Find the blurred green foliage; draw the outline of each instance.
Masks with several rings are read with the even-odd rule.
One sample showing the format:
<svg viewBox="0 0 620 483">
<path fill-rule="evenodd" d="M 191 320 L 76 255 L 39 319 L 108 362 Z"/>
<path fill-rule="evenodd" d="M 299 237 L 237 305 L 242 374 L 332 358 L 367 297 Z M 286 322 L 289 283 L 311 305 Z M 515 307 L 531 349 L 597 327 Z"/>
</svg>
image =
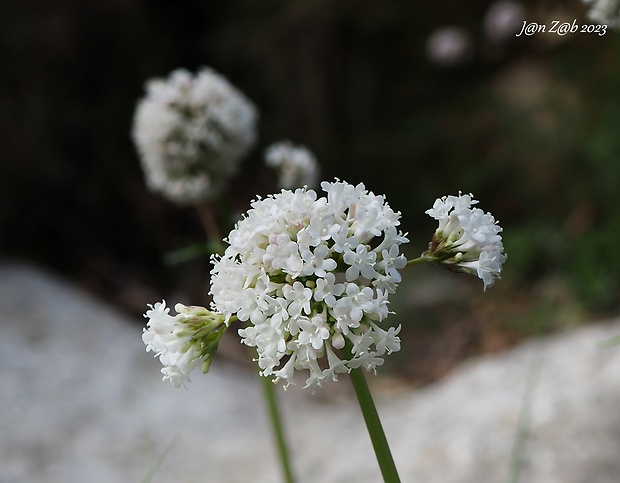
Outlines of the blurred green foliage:
<svg viewBox="0 0 620 483">
<path fill-rule="evenodd" d="M 274 190 L 274 181 L 262 169 L 261 150 L 270 143 L 287 138 L 310 147 L 321 161 L 325 179 L 338 177 L 386 194 L 391 206 L 402 212 L 404 229 L 410 232 L 412 257 L 423 251 L 435 224 L 423 214 L 436 197 L 460 191 L 473 192 L 484 209 L 492 212 L 503 226 L 508 259 L 505 277 L 525 287 L 547 277 L 563 277 L 586 306 L 599 310 L 616 310 L 619 303 L 620 252 L 614 248 L 620 235 L 620 211 L 615 207 L 620 187 L 620 62 L 620 34 L 611 31 L 603 37 L 589 34 L 541 34 L 494 43 L 484 37 L 482 23 L 491 1 L 456 2 L 252 1 L 94 1 L 60 0 L 32 9 L 30 3 L 6 2 L 0 6 L 0 132 L 4 141 L 0 169 L 0 249 L 3 254 L 31 258 L 82 279 L 128 277 L 173 290 L 187 274 L 162 263 L 166 254 L 200 240 L 202 228 L 191 209 L 179 209 L 146 190 L 137 158 L 129 138 L 133 110 L 146 80 L 180 67 L 192 70 L 208 64 L 226 76 L 255 102 L 260 111 L 260 141 L 235 183 L 230 204 L 231 220 L 247 207 L 250 198 Z M 458 25 L 470 33 L 474 50 L 470 61 L 453 68 L 438 67 L 425 56 L 428 35 L 444 25 Z M 584 8 L 579 1 L 557 2 L 525 2 L 527 20 L 545 22 L 557 17 L 584 20 Z"/>
</svg>

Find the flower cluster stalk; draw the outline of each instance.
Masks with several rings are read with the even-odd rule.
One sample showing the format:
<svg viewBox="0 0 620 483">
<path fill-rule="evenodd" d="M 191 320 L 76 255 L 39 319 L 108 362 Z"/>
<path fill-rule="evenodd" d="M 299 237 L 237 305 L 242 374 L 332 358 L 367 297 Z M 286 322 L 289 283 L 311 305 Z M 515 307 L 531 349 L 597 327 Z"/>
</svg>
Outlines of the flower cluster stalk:
<svg viewBox="0 0 620 483">
<path fill-rule="evenodd" d="M 358 368 L 350 370 L 350 378 L 353 386 L 360 406 L 382 475 L 385 483 L 400 483 L 400 479 L 391 451 L 369 388 L 362 370 L 363 369 Z M 352 347 L 348 342 L 342 350 L 347 358 L 352 357 L 351 351 Z"/>
<path fill-rule="evenodd" d="M 271 423 L 279 457 L 285 483 L 295 483 L 295 480 L 290 459 L 289 449 L 283 426 L 276 394 L 275 393 L 275 385 L 267 378 L 259 376 L 269 416 Z"/>
</svg>

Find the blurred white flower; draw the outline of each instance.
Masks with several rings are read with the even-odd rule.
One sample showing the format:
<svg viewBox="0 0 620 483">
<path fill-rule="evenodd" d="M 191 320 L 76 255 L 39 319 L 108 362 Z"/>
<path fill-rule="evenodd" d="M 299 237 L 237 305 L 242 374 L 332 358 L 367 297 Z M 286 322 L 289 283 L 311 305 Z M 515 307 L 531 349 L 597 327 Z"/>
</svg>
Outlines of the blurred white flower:
<svg viewBox="0 0 620 483">
<path fill-rule="evenodd" d="M 620 23 L 620 2 L 617 0 L 582 0 L 584 4 L 589 5 L 589 8 L 586 15 L 589 20 L 612 27 L 617 27 Z"/>
<path fill-rule="evenodd" d="M 368 192 L 362 183 L 356 186 L 337 181 L 321 183 L 328 196 L 319 198 L 314 190 L 303 188 L 279 193 L 253 202 L 247 214 L 235 227 L 227 239 L 229 246 L 222 257 L 213 257 L 212 284 L 213 308 L 227 317 L 235 316 L 249 324 L 238 332 L 246 345 L 256 347 L 261 374 L 291 384 L 296 370 L 309 370 L 306 386 L 321 386 L 325 380 L 336 380 L 338 374 L 357 367 L 373 370 L 383 363 L 383 356 L 400 348 L 397 329 L 382 330 L 378 325 L 388 316 L 388 296 L 401 280 L 398 271 L 406 266 L 406 259 L 399 251 L 399 245 L 409 240 L 398 229 L 400 213 L 393 211 L 381 196 Z M 343 361 L 334 352 L 343 348 L 348 339 L 354 357 Z"/>
<path fill-rule="evenodd" d="M 513 0 L 500 0 L 493 3 L 489 8 L 484 18 L 483 27 L 486 36 L 491 40 L 497 42 L 502 42 L 514 38 L 523 22 L 525 15 L 525 10 L 521 3 Z"/>
<path fill-rule="evenodd" d="M 146 312 L 145 317 L 149 319 L 147 326 L 143 331 L 142 339 L 146 346 L 146 350 L 154 352 L 164 367 L 161 369 L 164 381 L 169 380 L 176 388 L 190 381 L 189 372 L 202 363 L 202 371 L 207 372 L 214 356 L 220 339 L 227 327 L 224 316 L 209 311 L 203 307 L 193 306 L 188 307 L 178 303 L 174 309 L 179 313 L 174 317 L 169 314 L 170 309 L 166 307 L 166 302 L 162 300 L 154 305 L 149 305 L 150 309 Z"/>
<path fill-rule="evenodd" d="M 471 58 L 473 49 L 471 39 L 467 31 L 462 28 L 454 26 L 447 26 L 438 29 L 433 32 L 428 39 L 426 45 L 426 52 L 429 59 L 436 64 L 443 67 L 450 67 L 460 65 L 466 62 Z"/>
<path fill-rule="evenodd" d="M 428 249 L 422 256 L 427 259 L 435 262 L 453 271 L 463 272 L 476 275 L 484 282 L 484 290 L 493 285 L 496 279 L 500 278 L 502 266 L 506 259 L 500 233 L 502 230 L 492 215 L 472 206 L 479 203 L 470 195 L 448 196 L 437 199 L 432 208 L 426 211 L 428 215 L 439 221 L 439 225 L 433 236 Z"/>
<path fill-rule="evenodd" d="M 140 157 L 148 186 L 176 203 L 192 203 L 216 196 L 223 190 L 230 176 L 236 172 L 240 160 L 253 144 L 255 140 L 256 109 L 250 101 L 224 78 L 211 69 L 204 68 L 195 75 L 183 69 L 176 70 L 166 79 L 152 79 L 146 85 L 146 95 L 139 103 L 135 112 L 132 136 Z"/>
<path fill-rule="evenodd" d="M 265 160 L 267 165 L 277 170 L 279 188 L 290 189 L 306 186 L 313 188 L 317 185 L 319 177 L 319 166 L 314 156 L 309 150 L 302 146 L 296 146 L 287 141 L 276 143 L 267 148 L 265 152 Z"/>
</svg>

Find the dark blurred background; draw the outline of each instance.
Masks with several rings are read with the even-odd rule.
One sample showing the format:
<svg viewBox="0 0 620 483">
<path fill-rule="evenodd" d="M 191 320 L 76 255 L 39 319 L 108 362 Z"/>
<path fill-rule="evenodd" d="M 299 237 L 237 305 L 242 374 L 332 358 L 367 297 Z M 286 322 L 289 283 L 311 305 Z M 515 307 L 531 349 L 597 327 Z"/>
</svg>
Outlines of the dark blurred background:
<svg viewBox="0 0 620 483">
<path fill-rule="evenodd" d="M 179 66 L 195 72 L 202 65 L 214 67 L 256 103 L 260 112 L 259 141 L 232 185 L 230 202 L 222 208 L 222 221 L 229 226 L 255 196 L 273 191 L 275 183 L 262 166 L 263 148 L 283 138 L 307 145 L 322 163 L 323 178 L 362 182 L 375 193 L 385 193 L 391 206 L 403 213 L 403 226 L 412 238 L 406 253 L 413 257 L 423 251 L 436 224 L 423 213 L 440 195 L 471 191 L 501 222 L 508 259 L 503 280 L 483 296 L 479 280 L 467 280 L 467 297 L 419 318 L 410 323 L 411 351 L 446 354 L 450 341 L 458 341 L 452 359 L 504 347 L 524 336 L 616 313 L 619 305 L 620 165 L 620 36 L 617 32 L 556 34 L 542 33 L 527 37 L 494 33 L 488 15 L 498 2 L 480 0 L 428 2 L 284 1 L 58 0 L 43 2 L 0 2 L 0 255 L 35 262 L 70 278 L 141 322 L 145 304 L 166 297 L 207 305 L 209 263 L 207 257 L 176 265 L 165 264 L 165 255 L 204 239 L 200 221 L 193 209 L 177 207 L 147 190 L 130 136 L 133 111 L 148 78 L 163 77 Z M 553 19 L 587 24 L 581 1 L 528 1 L 519 3 L 524 19 L 550 25 Z M 457 26 L 461 37 L 444 37 L 444 46 L 429 47 L 429 38 L 446 26 Z"/>
</svg>

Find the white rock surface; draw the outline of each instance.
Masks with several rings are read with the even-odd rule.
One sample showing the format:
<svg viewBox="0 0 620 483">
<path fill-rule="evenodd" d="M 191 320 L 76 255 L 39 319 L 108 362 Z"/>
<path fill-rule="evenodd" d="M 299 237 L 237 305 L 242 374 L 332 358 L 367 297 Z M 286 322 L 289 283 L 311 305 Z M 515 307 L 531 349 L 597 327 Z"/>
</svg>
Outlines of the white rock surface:
<svg viewBox="0 0 620 483">
<path fill-rule="evenodd" d="M 187 392 L 160 381 L 158 362 L 145 352 L 138 326 L 66 283 L 35 268 L 16 264 L 2 264 L 0 272 L 0 483 L 81 483 L 142 482 L 156 468 L 152 482 L 279 482 L 281 478 L 258 383 L 253 375 L 216 360 L 209 375 L 195 374 Z M 508 353 L 468 363 L 441 382 L 422 390 L 403 392 L 378 391 L 375 397 L 403 482 L 447 483 L 507 481 L 528 371 L 536 381 L 530 402 L 530 426 L 519 482 L 544 483 L 620 482 L 620 347 L 602 348 L 599 343 L 620 333 L 619 322 L 591 326 L 525 345 Z M 280 394 L 299 483 L 377 482 L 382 480 L 356 402 L 348 396 L 329 402 L 299 390 Z"/>
</svg>

